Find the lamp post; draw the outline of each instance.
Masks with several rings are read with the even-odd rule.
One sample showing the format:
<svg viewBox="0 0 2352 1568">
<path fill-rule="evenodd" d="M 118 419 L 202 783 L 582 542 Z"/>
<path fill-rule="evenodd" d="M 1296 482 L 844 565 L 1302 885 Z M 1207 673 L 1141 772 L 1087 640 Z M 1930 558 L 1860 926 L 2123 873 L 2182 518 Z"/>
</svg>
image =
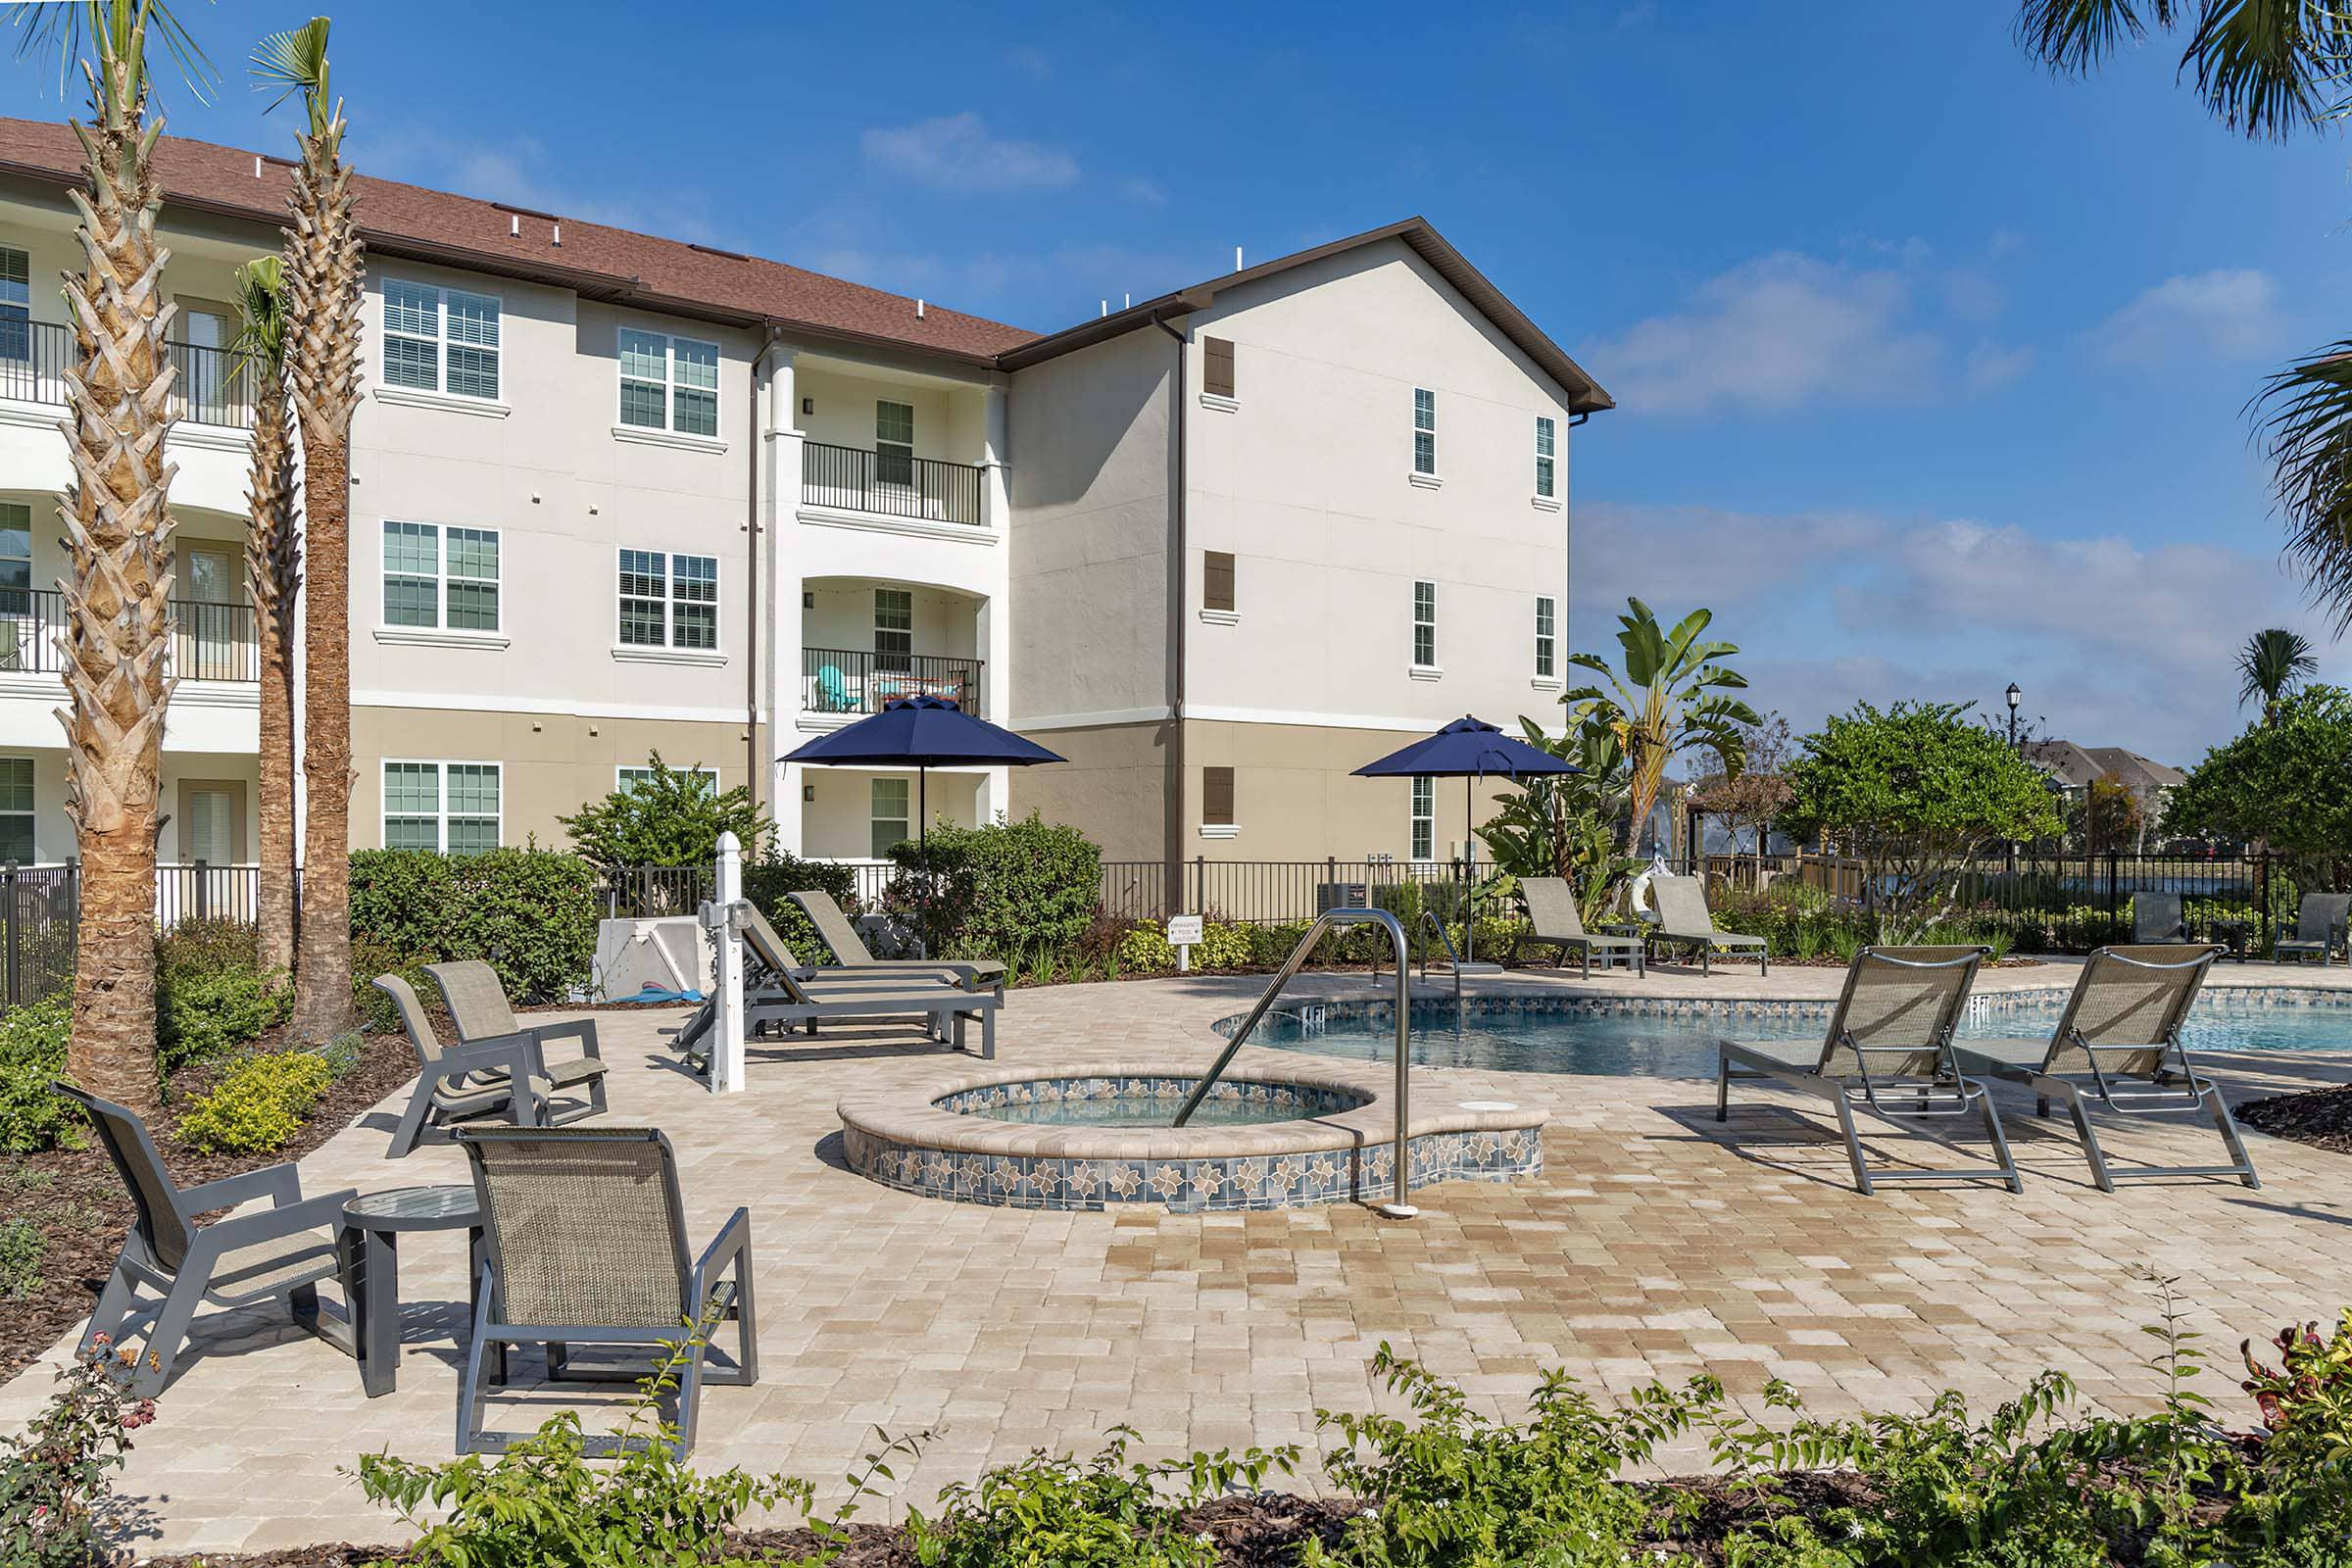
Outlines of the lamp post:
<svg viewBox="0 0 2352 1568">
<path fill-rule="evenodd" d="M 2022 697 L 2021 688 L 2013 681 L 2008 685 L 2004 694 L 2008 710 L 2008 740 L 2014 754 L 2022 755 L 2018 750 L 2017 727 L 2018 710 Z M 2015 875 L 2017 842 L 2013 840 L 2009 842 L 2006 868 L 2010 874 Z"/>
</svg>

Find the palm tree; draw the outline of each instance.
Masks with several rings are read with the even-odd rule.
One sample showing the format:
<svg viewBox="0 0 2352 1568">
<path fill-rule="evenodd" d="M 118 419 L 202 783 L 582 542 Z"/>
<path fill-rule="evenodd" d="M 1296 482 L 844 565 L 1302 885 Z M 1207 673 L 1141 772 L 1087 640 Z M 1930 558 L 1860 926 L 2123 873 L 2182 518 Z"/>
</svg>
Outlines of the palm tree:
<svg viewBox="0 0 2352 1568">
<path fill-rule="evenodd" d="M 81 869 L 68 1073 L 86 1089 L 148 1112 L 161 1103 L 155 1026 L 155 917 L 160 752 L 170 695 L 172 541 L 166 439 L 172 419 L 166 335 L 175 310 L 162 297 L 166 251 L 156 234 L 163 193 L 150 160 L 162 122 L 149 120 L 148 44 L 161 37 L 195 83 L 205 67 L 193 40 L 155 0 L 89 0 L 77 4 L 15 8 L 22 53 L 55 44 L 64 74 L 79 61 L 89 96 L 89 119 L 72 125 L 84 151 L 88 189 L 74 191 L 84 267 L 64 280 L 75 353 L 66 376 L 71 480 L 61 508 L 72 577 L 60 583 L 68 622 L 61 639 L 67 696 L 68 797 Z M 85 30 L 96 63 L 81 60 Z"/>
<path fill-rule="evenodd" d="M 258 787 L 259 854 L 257 911 L 259 961 L 265 970 L 293 971 L 295 956 L 295 855 L 293 733 L 294 612 L 300 577 L 300 539 L 296 521 L 294 445 L 285 376 L 287 319 L 282 259 L 265 255 L 237 269 L 234 291 L 242 321 L 235 354 L 253 389 L 255 427 L 248 496 L 249 523 L 245 562 L 247 588 L 255 612 L 260 657 Z"/>
<path fill-rule="evenodd" d="M 2289 629 L 2273 627 L 2251 636 L 2238 656 L 2237 666 L 2242 678 L 2240 705 L 2258 696 L 2262 699 L 2264 721 L 2270 721 L 2279 702 L 2319 671 L 2310 641 Z"/>
<path fill-rule="evenodd" d="M 1668 763 L 1676 755 L 1693 750 L 1713 753 L 1727 776 L 1740 772 L 1744 753 L 1740 725 L 1758 725 L 1759 717 L 1742 700 L 1722 693 L 1747 686 L 1743 676 L 1715 661 L 1739 653 L 1736 644 L 1698 641 L 1711 620 L 1711 611 L 1697 609 L 1667 632 L 1644 602 L 1631 597 L 1618 639 L 1625 656 L 1623 677 L 1596 654 L 1575 654 L 1568 662 L 1606 677 L 1610 686 L 1588 685 L 1565 693 L 1560 701 L 1577 706 L 1579 720 L 1590 717 L 1609 727 L 1628 758 L 1630 809 L 1624 849 L 1632 854 L 1658 795 Z"/>
<path fill-rule="evenodd" d="M 264 38 L 251 60 L 256 77 L 303 97 L 308 119 L 298 136 L 302 156 L 289 201 L 293 221 L 285 233 L 285 280 L 292 336 L 287 346 L 287 375 L 303 444 L 303 512 L 307 564 L 304 777 L 307 784 L 303 902 L 293 1025 L 305 1038 L 323 1040 L 352 1025 L 348 810 L 351 786 L 348 489 L 349 431 L 360 389 L 362 246 L 354 217 L 349 169 L 339 155 L 346 122 L 329 90 L 328 19 L 319 16 L 301 28 Z"/>
<path fill-rule="evenodd" d="M 2320 0 L 2023 0 L 2014 30 L 2023 49 L 2060 74 L 2084 76 L 2120 47 L 2145 37 L 2151 28 L 2187 34 L 2180 66 L 2209 110 L 2230 129 L 2253 139 L 2283 140 L 2305 130 L 2318 130 L 2352 112 L 2352 7 Z M 2304 357 L 2270 377 L 2247 406 L 2274 469 L 2275 498 L 2288 536 L 2287 550 L 2307 576 L 2316 600 L 2333 614 L 2338 632 L 2352 628 L 2352 338 Z"/>
</svg>

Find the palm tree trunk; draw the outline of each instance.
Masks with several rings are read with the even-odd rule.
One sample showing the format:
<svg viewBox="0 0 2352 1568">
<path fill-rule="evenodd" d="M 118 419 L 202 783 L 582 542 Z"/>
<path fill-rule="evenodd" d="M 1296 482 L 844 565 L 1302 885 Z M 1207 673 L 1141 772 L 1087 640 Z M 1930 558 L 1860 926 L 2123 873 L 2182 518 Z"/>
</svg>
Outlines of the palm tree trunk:
<svg viewBox="0 0 2352 1568">
<path fill-rule="evenodd" d="M 165 458 L 171 377 L 164 337 L 173 310 L 161 299 L 166 252 L 155 239 L 162 193 L 149 160 L 162 122 L 147 127 L 135 36 L 130 55 L 118 54 L 101 27 L 91 88 L 94 124 L 74 126 L 84 147 L 91 189 L 74 192 L 86 270 L 65 281 L 77 351 L 68 378 L 67 434 L 74 473 L 62 510 L 73 578 L 60 584 L 69 621 L 64 635 L 69 814 L 75 826 L 81 868 L 69 1074 L 84 1088 L 146 1113 L 160 1104 L 155 1030 L 155 908 L 160 749 L 172 683 L 165 667 L 170 644 L 171 528 L 167 498 L 172 469 Z"/>
<path fill-rule="evenodd" d="M 307 790 L 302 921 L 293 1024 L 303 1037 L 321 1041 L 350 1028 L 354 1020 L 350 949 L 348 810 L 351 785 L 348 527 L 348 442 L 358 393 L 362 249 L 353 213 L 348 170 L 338 155 L 344 123 L 338 112 L 322 130 L 302 135 L 303 161 L 295 175 L 285 256 L 289 315 L 288 374 L 303 440 L 303 483 L 307 566 L 304 772 Z"/>
<path fill-rule="evenodd" d="M 301 569 L 294 508 L 295 479 L 290 411 L 282 375 L 260 360 L 249 361 L 254 381 L 255 427 L 246 563 L 247 589 L 254 608 L 260 659 L 258 786 L 259 855 L 257 910 L 259 961 L 263 969 L 292 972 L 295 964 L 295 858 L 293 723 L 293 613 Z"/>
</svg>

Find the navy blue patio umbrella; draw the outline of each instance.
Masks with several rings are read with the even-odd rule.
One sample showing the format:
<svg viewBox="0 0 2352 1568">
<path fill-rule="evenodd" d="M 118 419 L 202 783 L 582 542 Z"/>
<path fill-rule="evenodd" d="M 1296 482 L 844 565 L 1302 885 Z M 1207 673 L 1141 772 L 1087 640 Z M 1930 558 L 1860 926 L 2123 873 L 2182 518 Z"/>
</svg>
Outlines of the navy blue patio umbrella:
<svg viewBox="0 0 2352 1568">
<path fill-rule="evenodd" d="M 1025 766 L 1066 760 L 1019 735 L 965 713 L 955 701 L 920 695 L 890 701 L 881 711 L 808 742 L 780 760 L 827 765 L 916 767 L 918 771 L 918 845 L 927 833 L 927 767 L 932 766 L 1008 765 Z"/>
<path fill-rule="evenodd" d="M 1353 770 L 1353 776 L 1460 776 L 1465 779 L 1466 830 L 1464 845 L 1465 906 L 1465 959 L 1474 957 L 1475 938 L 1474 907 L 1475 810 L 1474 800 L 1476 781 L 1487 776 L 1524 777 L 1582 773 L 1581 769 L 1470 714 L 1427 737 Z"/>
</svg>

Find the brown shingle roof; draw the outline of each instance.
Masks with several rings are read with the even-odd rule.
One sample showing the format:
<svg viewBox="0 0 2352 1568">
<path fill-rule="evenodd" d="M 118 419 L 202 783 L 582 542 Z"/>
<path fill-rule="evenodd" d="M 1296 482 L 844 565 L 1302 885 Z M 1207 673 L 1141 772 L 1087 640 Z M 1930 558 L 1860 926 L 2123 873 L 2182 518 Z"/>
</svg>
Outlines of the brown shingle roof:
<svg viewBox="0 0 2352 1568">
<path fill-rule="evenodd" d="M 356 174 L 357 213 L 368 247 L 374 253 L 556 283 L 591 298 L 745 326 L 770 321 L 815 335 L 886 344 L 981 363 L 1036 337 L 1025 329 L 927 304 L 918 318 L 913 299 L 776 263 L 378 178 Z M 169 201 L 191 210 L 276 225 L 284 222 L 291 173 L 283 160 L 257 159 L 253 152 L 180 138 L 164 138 L 155 156 Z M 0 172 L 51 183 L 78 183 L 80 147 L 66 124 L 0 118 Z"/>
</svg>

